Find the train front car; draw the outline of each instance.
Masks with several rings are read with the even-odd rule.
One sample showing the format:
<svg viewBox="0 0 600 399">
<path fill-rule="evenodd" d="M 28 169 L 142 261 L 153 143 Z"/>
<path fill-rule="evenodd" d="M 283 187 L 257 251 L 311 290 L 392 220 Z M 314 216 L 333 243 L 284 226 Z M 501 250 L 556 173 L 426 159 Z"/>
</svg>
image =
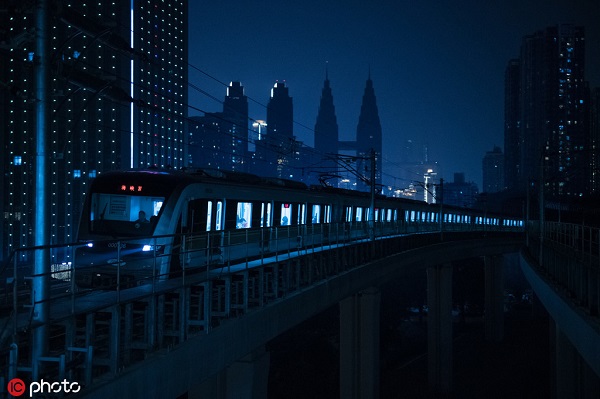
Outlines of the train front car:
<svg viewBox="0 0 600 399">
<path fill-rule="evenodd" d="M 160 270 L 165 268 L 161 265 L 168 261 L 173 239 L 163 225 L 170 221 L 163 217 L 168 200 L 179 183 L 178 179 L 169 173 L 148 170 L 144 171 L 109 172 L 99 175 L 92 183 L 91 188 L 86 198 L 78 232 L 78 241 L 82 244 L 77 250 L 75 256 L 75 281 L 78 287 L 108 289 L 125 288 L 146 283 L 152 278 L 160 277 Z M 156 237 L 158 233 L 166 235 Z"/>
</svg>

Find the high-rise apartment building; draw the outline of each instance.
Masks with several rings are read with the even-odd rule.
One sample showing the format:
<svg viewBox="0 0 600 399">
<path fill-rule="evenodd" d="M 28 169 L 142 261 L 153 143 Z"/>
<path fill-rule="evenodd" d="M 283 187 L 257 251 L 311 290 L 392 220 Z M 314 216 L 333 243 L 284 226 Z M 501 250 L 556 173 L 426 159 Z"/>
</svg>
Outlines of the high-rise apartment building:
<svg viewBox="0 0 600 399">
<path fill-rule="evenodd" d="M 521 105 L 520 101 L 521 63 L 519 59 L 513 59 L 509 61 L 505 74 L 505 96 L 504 119 L 504 147 L 505 151 L 504 156 L 504 184 L 510 191 L 523 190 L 521 175 L 521 151 L 522 147 L 521 130 Z M 484 192 L 486 188 L 484 182 Z"/>
<path fill-rule="evenodd" d="M 505 177 L 508 187 L 523 190 L 529 181 L 543 181 L 546 194 L 551 197 L 578 197 L 588 194 L 590 190 L 589 160 L 590 148 L 589 133 L 589 88 L 584 78 L 585 56 L 585 33 L 583 27 L 565 24 L 548 28 L 523 38 L 519 63 L 511 61 L 506 71 L 505 148 L 507 173 Z"/>
<path fill-rule="evenodd" d="M 499 146 L 494 146 L 493 150 L 487 152 L 482 161 L 483 183 L 483 192 L 488 193 L 495 193 L 504 190 L 504 155 Z"/>
<path fill-rule="evenodd" d="M 75 240 L 81 205 L 90 180 L 103 171 L 151 166 L 168 167 L 184 167 L 184 122 L 187 111 L 187 0 L 127 0 L 86 2 L 66 0 L 52 4 L 48 11 L 49 49 L 48 53 L 50 98 L 47 114 L 49 129 L 47 134 L 49 166 L 50 230 L 52 244 L 71 242 Z M 0 106 L 4 121 L 0 131 L 3 146 L 2 217 L 2 257 L 8 255 L 12 249 L 33 244 L 36 185 L 34 180 L 35 140 L 35 111 L 36 93 L 33 80 L 38 61 L 33 37 L 34 27 L 33 3 L 26 3 L 0 12 L 4 45 L 0 50 L 0 81 L 6 90 L 1 91 L 2 101 Z"/>
</svg>

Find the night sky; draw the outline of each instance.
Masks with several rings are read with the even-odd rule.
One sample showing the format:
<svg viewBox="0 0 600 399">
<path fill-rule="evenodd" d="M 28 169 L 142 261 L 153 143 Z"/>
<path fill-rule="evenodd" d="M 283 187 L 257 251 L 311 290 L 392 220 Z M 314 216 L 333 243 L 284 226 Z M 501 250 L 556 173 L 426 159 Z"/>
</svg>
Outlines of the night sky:
<svg viewBox="0 0 600 399">
<path fill-rule="evenodd" d="M 383 135 L 383 170 L 385 182 L 393 165 L 398 162 L 402 141 L 411 139 L 419 145 L 428 144 L 430 161 L 438 161 L 443 179 L 452 182 L 454 172 L 464 172 L 467 181 L 473 181 L 482 188 L 481 158 L 496 145 L 503 147 L 504 100 L 504 72 L 509 59 L 518 57 L 522 37 L 549 26 L 566 23 L 586 26 L 586 77 L 592 88 L 600 85 L 600 0 L 580 0 L 428 1 L 307 0 L 300 2 L 273 0 L 222 0 L 213 2 L 190 1 L 189 81 L 204 92 L 189 87 L 190 116 L 221 111 L 227 84 L 233 80 L 241 81 L 249 98 L 250 118 L 266 120 L 266 107 L 272 86 L 277 81 L 285 81 L 294 102 L 295 137 L 313 147 L 314 128 L 327 64 L 341 140 L 354 140 L 365 83 L 370 71 L 376 94 Z"/>
</svg>

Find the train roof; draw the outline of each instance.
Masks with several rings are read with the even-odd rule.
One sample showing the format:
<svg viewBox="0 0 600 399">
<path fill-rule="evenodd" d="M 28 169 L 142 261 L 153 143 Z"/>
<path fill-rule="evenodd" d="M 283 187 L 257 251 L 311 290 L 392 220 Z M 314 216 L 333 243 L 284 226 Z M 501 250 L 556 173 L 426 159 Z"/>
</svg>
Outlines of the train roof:
<svg viewBox="0 0 600 399">
<path fill-rule="evenodd" d="M 274 186 L 293 189 L 308 190 L 308 186 L 304 183 L 291 180 L 274 177 L 261 177 L 253 174 L 235 171 L 228 171 L 219 169 L 207 168 L 187 168 L 182 170 L 158 168 L 144 168 L 142 169 L 134 169 L 118 171 L 110 171 L 102 173 L 101 176 L 110 176 L 134 173 L 145 175 L 152 175 L 163 176 L 183 182 L 211 182 L 234 183 L 249 185 Z"/>
</svg>

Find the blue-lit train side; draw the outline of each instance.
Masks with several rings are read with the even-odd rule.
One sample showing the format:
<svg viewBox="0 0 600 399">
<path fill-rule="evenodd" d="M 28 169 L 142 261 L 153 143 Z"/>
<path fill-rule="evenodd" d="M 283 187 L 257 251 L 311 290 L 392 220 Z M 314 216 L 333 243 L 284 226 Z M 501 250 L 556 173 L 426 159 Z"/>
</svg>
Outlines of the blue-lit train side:
<svg viewBox="0 0 600 399">
<path fill-rule="evenodd" d="M 94 180 L 84 202 L 77 239 L 83 244 L 75 253 L 75 281 L 80 288 L 131 286 L 176 275 L 183 269 L 187 270 L 219 264 L 231 264 L 284 252 L 323 245 L 331 242 L 348 241 L 367 238 L 371 232 L 379 236 L 422 230 L 438 230 L 440 223 L 440 206 L 419 201 L 376 196 L 373 223 L 368 223 L 371 198 L 367 193 L 328 188 L 308 188 L 303 183 L 261 178 L 253 175 L 206 170 L 184 171 L 167 171 L 150 169 L 102 173 Z M 516 226 L 520 221 L 487 216 L 474 210 L 444 207 L 443 222 L 447 230 L 469 228 L 475 223 L 496 226 Z"/>
</svg>

